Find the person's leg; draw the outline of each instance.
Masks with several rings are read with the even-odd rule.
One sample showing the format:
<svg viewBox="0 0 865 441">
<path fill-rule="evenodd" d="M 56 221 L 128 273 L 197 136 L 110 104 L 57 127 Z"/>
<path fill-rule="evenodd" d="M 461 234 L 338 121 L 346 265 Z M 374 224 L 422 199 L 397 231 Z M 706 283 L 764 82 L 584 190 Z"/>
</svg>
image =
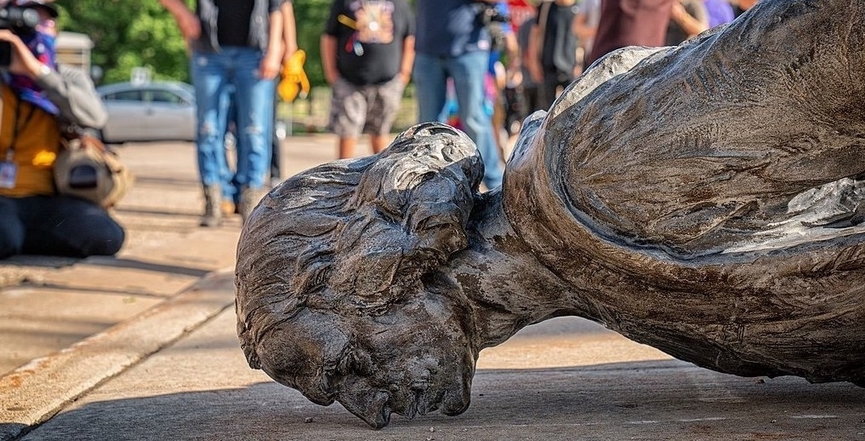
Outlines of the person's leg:
<svg viewBox="0 0 865 441">
<path fill-rule="evenodd" d="M 270 171 L 271 187 L 275 186 L 274 184 L 282 181 L 281 164 L 281 141 L 277 133 L 277 123 L 279 120 L 278 106 L 280 101 L 276 96 L 273 101 L 273 114 L 271 158 L 270 167 Z M 278 76 L 275 81 L 277 85 L 280 79 Z"/>
<path fill-rule="evenodd" d="M 4 259 L 21 253 L 23 248 L 25 236 L 25 228 L 19 216 L 19 212 L 17 199 L 13 198 L 0 197 L 0 259 Z"/>
<path fill-rule="evenodd" d="M 270 172 L 271 184 L 277 183 L 282 181 L 281 164 L 281 142 L 279 136 L 277 136 L 275 127 L 272 137 Z"/>
<path fill-rule="evenodd" d="M 191 59 L 191 71 L 193 83 L 195 87 L 198 131 L 196 140 L 199 175 L 203 187 L 205 199 L 205 209 L 201 222 L 201 226 L 215 226 L 221 224 L 221 200 L 223 192 L 229 192 L 230 185 L 224 145 L 227 120 L 227 104 L 231 90 L 227 81 L 227 73 L 224 62 L 228 59 L 224 54 L 194 53 Z"/>
<path fill-rule="evenodd" d="M 338 142 L 338 159 L 344 159 L 353 157 L 354 153 L 355 146 L 357 141 L 357 137 L 339 137 Z"/>
<path fill-rule="evenodd" d="M 233 86 L 227 85 L 227 92 L 222 94 L 220 101 L 220 109 L 218 114 L 225 114 L 225 129 L 223 141 L 223 150 L 225 154 L 221 163 L 222 190 L 223 200 L 224 204 L 233 204 L 238 196 L 238 189 L 233 185 L 234 175 L 234 168 L 231 164 L 235 164 L 237 140 L 237 124 L 236 120 L 237 110 L 235 105 L 234 97 Z"/>
<path fill-rule="evenodd" d="M 388 145 L 389 141 L 389 134 L 371 134 L 370 139 L 371 147 L 374 153 L 379 153 L 383 151 Z"/>
<path fill-rule="evenodd" d="M 546 110 L 541 107 L 539 95 L 539 88 L 537 85 L 533 85 L 530 87 L 526 87 L 523 91 L 526 103 L 526 113 L 522 119 L 524 119 L 533 113 L 538 110 Z"/>
<path fill-rule="evenodd" d="M 262 55 L 258 50 L 243 48 L 232 48 L 223 52 L 232 53 L 235 67 L 233 81 L 236 89 L 235 100 L 237 107 L 238 135 L 236 180 L 241 189 L 240 212 L 244 220 L 266 192 L 266 180 L 269 170 L 271 158 L 271 142 L 275 93 L 275 81 L 262 79 L 257 74 Z"/>
<path fill-rule="evenodd" d="M 488 53 L 483 51 L 474 51 L 449 59 L 448 64 L 454 83 L 459 107 L 458 112 L 466 133 L 476 144 L 485 166 L 484 183 L 489 190 L 501 186 L 503 172 L 500 157 L 493 137 L 491 124 L 484 108 L 484 84 L 488 63 Z"/>
<path fill-rule="evenodd" d="M 125 231 L 103 208 L 84 200 L 65 196 L 39 196 L 22 199 L 22 207 L 27 213 L 25 218 L 26 234 L 22 252 L 27 254 L 81 257 L 96 255 L 114 255 L 119 251 L 125 239 Z"/>
<path fill-rule="evenodd" d="M 365 128 L 365 132 L 369 133 L 371 145 L 374 153 L 379 153 L 386 149 L 392 127 L 401 106 L 402 98 L 405 86 L 399 76 L 384 84 L 369 87 L 368 112 Z"/>
<path fill-rule="evenodd" d="M 328 126 L 328 130 L 339 136 L 338 145 L 338 158 L 343 159 L 353 157 L 354 149 L 367 115 L 367 103 L 361 86 L 357 86 L 341 78 L 332 85 L 332 96 Z"/>
<path fill-rule="evenodd" d="M 558 85 L 558 80 L 550 74 L 545 74 L 544 81 L 539 86 L 538 96 L 540 108 L 547 111 L 551 108 L 556 96 L 556 89 Z"/>
<path fill-rule="evenodd" d="M 443 62 L 439 57 L 421 53 L 417 53 L 415 59 L 413 73 L 413 77 L 418 106 L 418 122 L 432 122 L 436 121 L 443 122 L 441 116 L 446 100 L 446 87 L 447 73 Z"/>
</svg>

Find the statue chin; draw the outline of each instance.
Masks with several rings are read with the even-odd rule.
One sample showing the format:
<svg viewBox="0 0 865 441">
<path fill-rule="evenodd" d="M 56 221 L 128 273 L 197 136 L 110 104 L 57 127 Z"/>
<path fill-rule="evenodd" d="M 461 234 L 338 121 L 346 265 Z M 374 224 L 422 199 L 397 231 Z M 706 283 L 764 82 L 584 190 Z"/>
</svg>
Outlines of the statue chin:
<svg viewBox="0 0 865 441">
<path fill-rule="evenodd" d="M 438 410 L 452 416 L 467 409 L 477 356 L 482 348 L 501 343 L 527 324 L 562 315 L 577 315 L 594 320 L 632 339 L 707 368 L 739 375 L 797 375 L 814 382 L 847 381 L 865 386 L 865 188 L 865 46 L 865 33 L 849 31 L 865 20 L 865 0 L 762 1 L 730 25 L 712 30 L 676 48 L 625 48 L 600 59 L 567 89 L 548 112 L 537 112 L 526 120 L 500 189 L 478 193 L 484 165 L 468 136 L 443 124 L 424 123 L 404 131 L 384 152 L 370 157 L 321 165 L 288 179 L 263 199 L 245 223 L 238 245 L 236 273 L 238 336 L 249 364 L 322 406 L 337 402 L 376 429 L 386 426 L 392 412 L 409 417 Z"/>
<path fill-rule="evenodd" d="M 469 406 L 470 390 L 477 353 L 468 337 L 471 333 L 463 327 L 468 316 L 445 296 L 420 295 L 372 316 L 358 315 L 345 317 L 327 312 L 304 310 L 272 328 L 256 347 L 257 365 L 278 382 L 298 390 L 316 404 L 329 405 L 336 401 L 374 428 L 386 427 L 393 412 L 410 418 L 438 410 L 449 415 L 459 414 Z"/>
</svg>

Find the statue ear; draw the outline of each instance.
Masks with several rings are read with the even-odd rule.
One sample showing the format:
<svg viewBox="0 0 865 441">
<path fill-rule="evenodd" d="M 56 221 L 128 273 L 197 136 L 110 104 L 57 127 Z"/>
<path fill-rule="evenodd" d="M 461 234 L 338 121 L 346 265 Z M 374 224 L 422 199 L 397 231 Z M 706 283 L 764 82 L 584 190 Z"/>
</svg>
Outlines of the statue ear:
<svg viewBox="0 0 865 441">
<path fill-rule="evenodd" d="M 354 293 L 353 300 L 364 307 L 374 307 L 390 303 L 417 284 L 423 275 L 444 264 L 452 254 L 465 248 L 468 244 L 466 227 L 483 172 L 482 163 L 475 147 L 465 134 L 442 124 L 422 124 L 405 131 L 363 173 L 345 212 L 345 218 L 334 251 L 330 287 L 341 293 Z"/>
</svg>

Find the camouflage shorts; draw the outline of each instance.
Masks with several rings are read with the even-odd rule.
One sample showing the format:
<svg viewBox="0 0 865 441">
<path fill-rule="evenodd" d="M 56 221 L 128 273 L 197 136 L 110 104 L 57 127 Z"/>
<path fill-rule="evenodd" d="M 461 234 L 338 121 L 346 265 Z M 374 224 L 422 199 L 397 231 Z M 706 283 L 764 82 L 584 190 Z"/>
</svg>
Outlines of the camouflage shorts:
<svg viewBox="0 0 865 441">
<path fill-rule="evenodd" d="M 356 137 L 363 133 L 377 135 L 389 134 L 399 109 L 405 85 L 399 75 L 394 78 L 384 84 L 359 86 L 340 78 L 333 84 L 331 107 L 327 129 L 341 137 Z"/>
</svg>

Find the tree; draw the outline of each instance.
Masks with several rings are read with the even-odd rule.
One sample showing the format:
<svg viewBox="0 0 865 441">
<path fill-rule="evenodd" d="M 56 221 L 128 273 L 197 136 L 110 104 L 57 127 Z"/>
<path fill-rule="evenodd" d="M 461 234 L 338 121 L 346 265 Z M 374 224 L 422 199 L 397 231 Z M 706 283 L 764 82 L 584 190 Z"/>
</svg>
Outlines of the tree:
<svg viewBox="0 0 865 441">
<path fill-rule="evenodd" d="M 95 42 L 92 54 L 92 65 L 101 67 L 104 72 L 103 82 L 108 83 L 128 80 L 132 69 L 138 67 L 150 68 L 155 79 L 168 79 L 188 81 L 188 58 L 184 41 L 171 15 L 155 0 L 144 0 L 140 2 L 131 2 L 119 0 L 57 0 L 60 11 L 59 24 L 61 30 L 85 33 Z"/>
</svg>

